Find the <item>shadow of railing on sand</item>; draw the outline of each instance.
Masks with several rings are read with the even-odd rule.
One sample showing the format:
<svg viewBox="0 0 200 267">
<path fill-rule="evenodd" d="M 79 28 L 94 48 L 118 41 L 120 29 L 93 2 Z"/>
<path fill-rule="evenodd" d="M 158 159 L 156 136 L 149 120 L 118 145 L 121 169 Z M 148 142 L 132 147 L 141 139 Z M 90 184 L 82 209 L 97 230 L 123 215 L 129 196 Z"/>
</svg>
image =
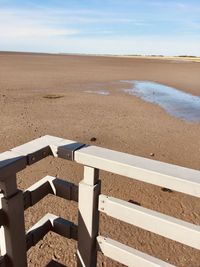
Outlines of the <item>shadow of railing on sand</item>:
<svg viewBox="0 0 200 267">
<path fill-rule="evenodd" d="M 48 267 L 65 267 L 67 266 L 60 263 L 53 260 L 52 260 L 45 266 Z"/>
</svg>

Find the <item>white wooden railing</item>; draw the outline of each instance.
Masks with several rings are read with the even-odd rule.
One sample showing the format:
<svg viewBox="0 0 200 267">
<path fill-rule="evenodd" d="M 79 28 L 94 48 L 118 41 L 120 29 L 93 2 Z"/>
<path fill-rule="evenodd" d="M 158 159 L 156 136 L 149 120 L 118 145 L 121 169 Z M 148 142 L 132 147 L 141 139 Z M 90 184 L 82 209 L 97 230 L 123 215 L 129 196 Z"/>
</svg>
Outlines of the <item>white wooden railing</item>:
<svg viewBox="0 0 200 267">
<path fill-rule="evenodd" d="M 0 197 L 0 246 L 1 250 L 0 267 L 27 267 L 26 251 L 35 244 L 49 231 L 53 231 L 67 238 L 71 238 L 78 241 L 77 258 L 77 266 L 96 267 L 97 255 L 98 250 L 106 256 L 128 266 L 150 267 L 161 266 L 172 266 L 172 265 L 120 243 L 107 237 L 99 236 L 99 212 L 103 212 L 112 217 L 189 246 L 200 250 L 200 226 L 195 225 L 118 199 L 101 194 L 100 187 L 99 170 L 103 170 L 174 190 L 200 198 L 200 171 L 194 170 L 139 157 L 102 148 L 83 144 L 51 136 L 45 136 L 0 154 L 0 186 L 1 190 Z M 51 176 L 47 176 L 27 189 L 23 192 L 18 189 L 16 183 L 16 173 L 49 155 L 74 161 L 84 165 L 84 177 L 78 186 Z M 52 214 L 47 214 L 29 230 L 25 233 L 24 218 L 24 210 L 37 203 L 48 194 L 53 194 L 69 200 L 78 201 L 78 225 Z"/>
</svg>

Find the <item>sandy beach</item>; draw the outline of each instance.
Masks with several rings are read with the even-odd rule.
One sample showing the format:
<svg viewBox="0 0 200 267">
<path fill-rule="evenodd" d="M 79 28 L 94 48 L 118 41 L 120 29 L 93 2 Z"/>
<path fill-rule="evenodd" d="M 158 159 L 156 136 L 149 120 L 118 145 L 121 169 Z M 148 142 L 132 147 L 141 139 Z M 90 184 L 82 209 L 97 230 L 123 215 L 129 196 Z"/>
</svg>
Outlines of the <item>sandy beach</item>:
<svg viewBox="0 0 200 267">
<path fill-rule="evenodd" d="M 0 152 L 4 151 L 46 134 L 52 135 L 78 141 L 161 161 L 200 170 L 200 123 L 193 123 L 181 120 L 170 115 L 157 105 L 145 102 L 137 97 L 126 94 L 121 90 L 130 86 L 119 81 L 124 80 L 144 80 L 157 82 L 200 97 L 200 63 L 190 61 L 120 57 L 109 57 L 20 53 L 1 52 L 0 60 Z M 158 187 L 101 171 L 102 192 L 110 196 L 137 202 L 142 206 L 200 225 L 200 200 L 177 192 L 164 192 Z M 100 226 L 101 235 L 107 236 L 180 267 L 200 267 L 199 259 L 200 255 L 199 251 L 113 219 L 101 215 Z M 46 266 L 52 259 L 69 267 L 75 267 L 76 242 L 65 239 L 53 233 L 49 233 L 36 246 L 28 251 L 28 262 L 30 267 L 37 266 Z M 48 174 L 53 175 L 77 184 L 83 177 L 83 166 L 66 161 L 49 157 L 19 173 L 17 180 L 20 189 L 25 189 Z M 25 212 L 26 230 L 30 227 L 48 212 L 52 213 L 77 223 L 77 204 L 52 196 L 48 196 L 39 203 Z M 98 267 L 123 266 L 100 255 L 99 255 Z M 100 90 L 109 90 L 109 95 L 98 94 L 94 92 Z M 96 138 L 95 142 L 90 141 L 92 137 Z"/>
</svg>

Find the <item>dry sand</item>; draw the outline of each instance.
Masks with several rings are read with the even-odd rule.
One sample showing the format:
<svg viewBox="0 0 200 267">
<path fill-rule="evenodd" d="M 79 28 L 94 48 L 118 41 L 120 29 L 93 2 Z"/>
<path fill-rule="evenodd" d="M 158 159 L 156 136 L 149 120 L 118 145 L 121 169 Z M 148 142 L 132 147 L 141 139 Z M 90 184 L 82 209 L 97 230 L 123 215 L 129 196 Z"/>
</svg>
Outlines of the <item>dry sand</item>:
<svg viewBox="0 0 200 267">
<path fill-rule="evenodd" d="M 150 158 L 150 153 L 155 153 L 154 159 L 200 170 L 200 124 L 194 124 L 185 122 L 170 116 L 158 106 L 145 102 L 138 98 L 124 94 L 118 90 L 123 86 L 118 81 L 129 79 L 156 81 L 199 96 L 200 92 L 200 63 L 184 62 L 180 63 L 156 59 L 78 56 L 8 53 L 0 53 L 0 148 L 1 152 L 43 135 L 48 134 L 79 141 Z M 102 193 L 123 199 L 136 201 L 143 206 L 193 223 L 200 224 L 200 200 L 177 192 L 163 192 L 161 188 L 107 173 L 101 171 L 102 187 Z M 195 267 L 200 266 L 200 253 L 196 250 L 107 217 L 101 215 L 100 228 L 101 234 L 113 238 L 149 254 L 179 266 Z M 46 266 L 52 259 L 70 267 L 75 265 L 74 255 L 77 244 L 73 241 L 65 239 L 50 232 L 36 247 L 30 249 L 28 253 L 29 266 Z M 55 159 L 50 157 L 28 168 L 18 175 L 18 184 L 21 189 L 25 189 L 46 175 L 55 175 L 77 184 L 83 177 L 83 167 L 71 162 Z M 48 196 L 39 203 L 25 212 L 25 220 L 27 229 L 45 214 L 50 212 L 70 220 L 77 222 L 77 204 L 52 196 Z M 122 266 L 100 255 L 98 266 Z M 109 96 L 85 93 L 85 90 L 109 89 L 111 93 Z M 56 99 L 43 98 L 49 94 L 64 96 Z M 91 137 L 97 137 L 96 142 L 90 142 Z"/>
</svg>

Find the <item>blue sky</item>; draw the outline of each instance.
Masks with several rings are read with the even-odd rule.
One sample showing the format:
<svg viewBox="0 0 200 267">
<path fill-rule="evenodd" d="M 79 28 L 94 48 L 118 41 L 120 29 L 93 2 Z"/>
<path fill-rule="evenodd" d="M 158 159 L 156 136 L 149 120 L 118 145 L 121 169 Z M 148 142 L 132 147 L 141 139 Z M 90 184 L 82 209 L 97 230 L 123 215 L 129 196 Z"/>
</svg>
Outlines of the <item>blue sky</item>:
<svg viewBox="0 0 200 267">
<path fill-rule="evenodd" d="M 65 53 L 82 53 L 105 54 L 152 54 L 175 55 L 195 55 L 200 56 L 200 0 L 193 0 L 187 1 L 183 0 L 177 1 L 168 0 L 164 1 L 158 0 L 56 0 L 43 1 L 35 0 L 30 1 L 18 0 L 0 0 L 0 50 L 13 51 L 25 51 Z"/>
</svg>

